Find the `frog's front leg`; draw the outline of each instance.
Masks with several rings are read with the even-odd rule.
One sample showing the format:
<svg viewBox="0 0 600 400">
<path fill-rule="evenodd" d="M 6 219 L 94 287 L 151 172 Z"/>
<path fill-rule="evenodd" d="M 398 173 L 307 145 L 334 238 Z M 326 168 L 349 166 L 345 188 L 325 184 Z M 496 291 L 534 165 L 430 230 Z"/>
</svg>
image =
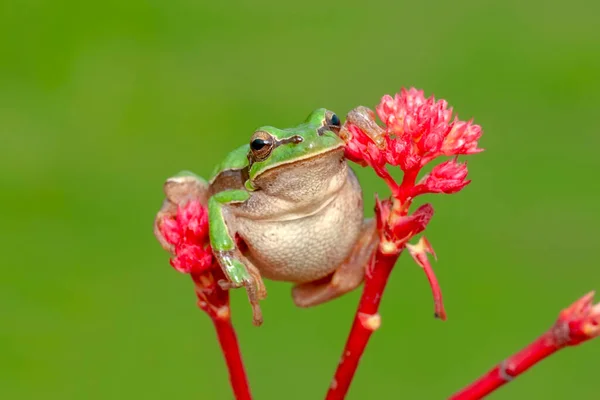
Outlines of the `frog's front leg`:
<svg viewBox="0 0 600 400">
<path fill-rule="evenodd" d="M 266 290 L 259 271 L 250 261 L 243 256 L 236 244 L 235 236 L 236 232 L 231 220 L 228 216 L 227 205 L 242 203 L 250 197 L 249 193 L 243 190 L 230 190 L 214 194 L 209 200 L 209 231 L 211 247 L 228 281 L 219 281 L 220 286 L 225 289 L 245 287 L 253 310 L 253 323 L 259 326 L 262 322 L 262 316 L 259 301 L 266 297 Z"/>
<path fill-rule="evenodd" d="M 344 263 L 337 268 L 335 272 L 325 279 L 301 284 L 295 286 L 292 291 L 293 300 L 298 307 L 311 307 L 328 301 L 336 298 L 357 288 L 363 281 L 366 269 L 377 247 L 379 240 L 376 229 L 376 223 L 374 219 L 364 221 L 360 236 L 357 241 L 353 250 Z"/>
</svg>

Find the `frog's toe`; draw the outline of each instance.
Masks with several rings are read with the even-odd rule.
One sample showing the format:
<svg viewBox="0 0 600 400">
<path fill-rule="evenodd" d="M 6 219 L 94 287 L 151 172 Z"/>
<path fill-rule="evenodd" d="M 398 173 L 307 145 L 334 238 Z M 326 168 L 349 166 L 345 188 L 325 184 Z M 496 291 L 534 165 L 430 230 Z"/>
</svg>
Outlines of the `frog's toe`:
<svg viewBox="0 0 600 400">
<path fill-rule="evenodd" d="M 247 282 L 248 285 L 255 285 L 256 295 L 259 300 L 264 300 L 267 296 L 267 290 L 259 270 L 250 262 L 245 258 L 245 264 L 249 273 L 251 277 Z"/>
<path fill-rule="evenodd" d="M 243 282 L 239 283 L 237 283 L 229 281 L 222 279 L 223 280 L 219 280 L 218 283 L 221 289 L 224 290 L 236 289 L 244 286 L 244 284 Z"/>
<path fill-rule="evenodd" d="M 256 283 L 252 278 L 238 283 L 225 280 L 219 280 L 218 283 L 222 290 L 227 290 L 245 287 L 247 292 L 249 301 L 252 308 L 253 318 L 253 325 L 260 326 L 263 322 L 262 311 L 258 302 L 266 296 L 266 290 L 263 285 L 261 286 Z"/>
<path fill-rule="evenodd" d="M 264 289 L 264 285 L 262 285 L 262 280 L 256 280 L 252 278 L 244 281 L 244 285 L 246 288 L 248 299 L 251 305 L 253 314 L 253 324 L 257 326 L 261 325 L 263 321 L 262 312 L 260 307 L 259 302 L 263 297 L 261 299 L 261 295 L 266 296 L 266 290 Z"/>
<path fill-rule="evenodd" d="M 257 303 L 255 304 L 250 304 L 252 305 L 253 317 L 253 323 L 256 327 L 262 325 L 263 321 L 262 311 L 259 304 Z"/>
</svg>

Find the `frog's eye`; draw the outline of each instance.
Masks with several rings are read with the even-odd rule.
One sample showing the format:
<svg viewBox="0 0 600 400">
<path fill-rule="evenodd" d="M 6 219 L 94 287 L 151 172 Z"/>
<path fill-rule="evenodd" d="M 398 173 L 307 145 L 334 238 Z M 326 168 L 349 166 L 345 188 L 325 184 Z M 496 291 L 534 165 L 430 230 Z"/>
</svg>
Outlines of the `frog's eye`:
<svg viewBox="0 0 600 400">
<path fill-rule="evenodd" d="M 339 118 L 336 114 L 334 114 L 331 116 L 330 123 L 333 127 L 334 126 L 340 127 L 341 126 L 341 122 Z"/>
<path fill-rule="evenodd" d="M 326 127 L 330 130 L 338 134 L 341 128 L 341 121 L 339 117 L 334 113 L 330 112 L 328 112 L 326 116 Z"/>
<path fill-rule="evenodd" d="M 251 156 L 254 161 L 262 161 L 266 159 L 270 154 L 273 149 L 275 141 L 271 135 L 266 132 L 262 131 L 257 131 L 252 137 L 250 142 Z"/>
</svg>

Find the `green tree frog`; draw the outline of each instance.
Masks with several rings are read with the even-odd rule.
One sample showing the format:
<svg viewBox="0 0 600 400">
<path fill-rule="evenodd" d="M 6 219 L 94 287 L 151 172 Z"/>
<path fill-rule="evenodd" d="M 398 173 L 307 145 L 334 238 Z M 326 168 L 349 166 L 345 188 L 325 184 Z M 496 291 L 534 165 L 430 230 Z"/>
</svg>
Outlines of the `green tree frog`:
<svg viewBox="0 0 600 400">
<path fill-rule="evenodd" d="M 305 122 L 293 128 L 281 129 L 270 126 L 261 127 L 254 132 L 249 143 L 234 150 L 217 166 L 210 181 L 204 186 L 209 215 L 210 242 L 215 255 L 228 280 L 219 282 L 223 289 L 245 287 L 252 307 L 254 323 L 258 325 L 263 321 L 259 301 L 267 297 L 263 278 L 295 283 L 292 293 L 295 304 L 301 307 L 317 305 L 335 298 L 356 288 L 363 280 L 366 266 L 378 243 L 375 221 L 364 219 L 362 190 L 355 175 L 348 165 L 344 156 L 344 142 L 339 136 L 341 121 L 337 115 L 327 109 L 318 109 L 309 115 Z M 170 179 L 184 181 L 185 175 Z"/>
</svg>

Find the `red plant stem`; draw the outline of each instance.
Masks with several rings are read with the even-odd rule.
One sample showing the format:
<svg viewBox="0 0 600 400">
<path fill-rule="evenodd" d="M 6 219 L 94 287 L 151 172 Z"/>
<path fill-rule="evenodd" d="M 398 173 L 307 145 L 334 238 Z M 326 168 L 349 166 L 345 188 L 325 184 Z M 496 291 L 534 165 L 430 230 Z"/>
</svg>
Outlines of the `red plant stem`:
<svg viewBox="0 0 600 400">
<path fill-rule="evenodd" d="M 380 318 L 378 311 L 382 295 L 391 272 L 400 254 L 385 254 L 378 251 L 375 257 L 373 267 L 368 270 L 367 275 L 372 270 L 372 274 L 365 279 L 365 284 L 354 321 L 339 364 L 326 396 L 326 400 L 344 399 L 349 388 L 361 357 L 372 334 L 380 326 Z"/>
<path fill-rule="evenodd" d="M 401 184 L 399 188 L 399 192 L 397 198 L 400 204 L 402 204 L 407 210 L 411 203 L 411 192 L 415 184 L 420 168 L 415 169 L 404 171 L 404 175 Z"/>
<path fill-rule="evenodd" d="M 251 400 L 252 398 L 245 369 L 242 360 L 239 346 L 237 338 L 229 313 L 229 307 L 227 307 L 227 312 L 220 316 L 211 317 L 215 327 L 217 335 L 227 366 L 231 385 L 236 399 L 239 400 Z"/>
<path fill-rule="evenodd" d="M 197 306 L 207 314 L 213 322 L 222 351 L 228 370 L 231 386 L 236 400 L 251 400 L 252 398 L 247 377 L 243 363 L 236 333 L 231 321 L 231 311 L 229 299 L 229 291 L 221 289 L 217 283 L 219 280 L 224 279 L 224 272 L 219 268 L 213 268 L 203 273 L 197 274 L 192 274 L 192 278 L 195 284 L 196 293 L 198 300 Z"/>
<path fill-rule="evenodd" d="M 363 353 L 373 332 L 379 328 L 381 320 L 378 310 L 389 276 L 404 247 L 403 243 L 394 253 L 386 253 L 382 251 L 382 245 L 380 245 L 373 259 L 371 266 L 367 270 L 363 290 L 356 314 L 339 364 L 326 396 L 326 400 L 333 400 L 344 399 L 348 391 Z M 394 218 L 393 214 L 406 215 L 412 201 L 409 197 L 411 188 L 415 183 L 419 170 L 405 171 L 401 185 L 389 185 L 396 201 L 390 219 Z"/>
<path fill-rule="evenodd" d="M 451 396 L 449 400 L 471 400 L 480 399 L 501 387 L 529 369 L 534 365 L 551 355 L 564 346 L 557 344 L 557 330 L 551 329 L 522 350 L 502 362 L 476 381 L 470 385 Z"/>
</svg>

